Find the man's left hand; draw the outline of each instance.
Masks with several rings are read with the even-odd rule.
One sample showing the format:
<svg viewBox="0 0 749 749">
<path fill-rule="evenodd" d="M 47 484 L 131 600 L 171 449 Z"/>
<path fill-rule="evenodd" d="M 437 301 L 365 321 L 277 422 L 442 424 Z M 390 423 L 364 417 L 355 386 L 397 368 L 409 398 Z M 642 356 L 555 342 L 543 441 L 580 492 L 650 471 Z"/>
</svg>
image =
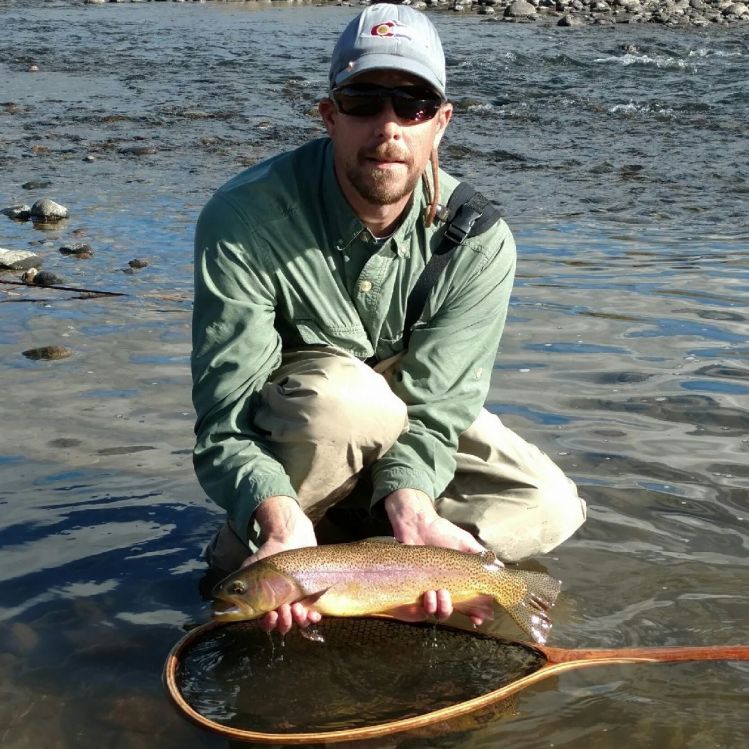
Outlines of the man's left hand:
<svg viewBox="0 0 749 749">
<path fill-rule="evenodd" d="M 400 489 L 385 497 L 385 508 L 396 539 L 405 544 L 438 546 L 471 553 L 481 553 L 486 549 L 469 533 L 448 520 L 438 515 L 430 498 L 421 491 L 410 489 Z M 425 616 L 433 616 L 439 620 L 447 619 L 453 612 L 453 605 L 449 591 L 442 589 L 424 592 L 422 603 Z M 483 623 L 483 619 L 475 615 L 470 617 L 474 624 L 479 625 Z"/>
</svg>

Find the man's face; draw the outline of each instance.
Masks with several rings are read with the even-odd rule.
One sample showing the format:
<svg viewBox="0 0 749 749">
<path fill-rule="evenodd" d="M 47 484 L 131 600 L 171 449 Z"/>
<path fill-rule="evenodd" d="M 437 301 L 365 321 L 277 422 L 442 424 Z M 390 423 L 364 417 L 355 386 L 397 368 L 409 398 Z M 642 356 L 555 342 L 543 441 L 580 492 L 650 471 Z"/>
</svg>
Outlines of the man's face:
<svg viewBox="0 0 749 749">
<path fill-rule="evenodd" d="M 333 142 L 336 174 L 345 194 L 356 210 L 360 201 L 371 206 L 386 206 L 404 202 L 411 194 L 428 163 L 433 148 L 437 147 L 451 117 L 453 105 L 445 103 L 432 119 L 420 122 L 400 119 L 396 114 L 390 101 L 375 115 L 363 117 L 343 114 L 332 100 L 326 99 L 320 102 L 320 111 L 328 133 Z M 396 71 L 371 71 L 358 76 L 346 85 L 373 84 L 389 88 L 426 85 L 422 80 L 414 76 Z"/>
</svg>

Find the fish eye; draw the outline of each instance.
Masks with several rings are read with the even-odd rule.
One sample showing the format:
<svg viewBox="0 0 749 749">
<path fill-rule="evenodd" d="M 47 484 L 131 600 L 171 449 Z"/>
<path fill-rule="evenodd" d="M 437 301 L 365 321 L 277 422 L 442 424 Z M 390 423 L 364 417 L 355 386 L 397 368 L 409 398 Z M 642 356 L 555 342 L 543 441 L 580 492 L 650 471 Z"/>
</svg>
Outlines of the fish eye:
<svg viewBox="0 0 749 749">
<path fill-rule="evenodd" d="M 232 594 L 242 594 L 246 592 L 247 588 L 246 584 L 240 580 L 235 580 L 230 583 L 228 587 L 228 592 Z"/>
</svg>

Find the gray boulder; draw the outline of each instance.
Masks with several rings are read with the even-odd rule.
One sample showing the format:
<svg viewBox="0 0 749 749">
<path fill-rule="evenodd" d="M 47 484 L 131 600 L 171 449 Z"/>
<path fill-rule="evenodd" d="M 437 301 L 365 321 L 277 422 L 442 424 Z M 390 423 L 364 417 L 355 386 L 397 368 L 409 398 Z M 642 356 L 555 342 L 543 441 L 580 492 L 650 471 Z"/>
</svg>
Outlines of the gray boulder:
<svg viewBox="0 0 749 749">
<path fill-rule="evenodd" d="M 32 206 L 30 214 L 32 219 L 36 219 L 42 221 L 56 221 L 68 218 L 69 212 L 66 207 L 50 199 L 45 198 L 36 201 Z"/>
<path fill-rule="evenodd" d="M 505 8 L 504 16 L 509 18 L 524 19 L 528 19 L 535 18 L 537 14 L 536 8 L 531 3 L 526 0 L 514 0 Z"/>
<path fill-rule="evenodd" d="M 40 266 L 42 262 L 41 258 L 33 252 L 21 250 L 16 251 L 0 248 L 0 270 L 14 270 L 18 271 Z"/>
</svg>

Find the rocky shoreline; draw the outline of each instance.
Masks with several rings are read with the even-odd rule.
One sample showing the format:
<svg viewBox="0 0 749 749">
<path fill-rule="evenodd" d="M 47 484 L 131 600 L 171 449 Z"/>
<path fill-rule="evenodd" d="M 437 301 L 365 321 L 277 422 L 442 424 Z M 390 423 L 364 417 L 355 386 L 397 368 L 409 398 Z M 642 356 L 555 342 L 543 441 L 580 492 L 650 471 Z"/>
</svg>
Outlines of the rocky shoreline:
<svg viewBox="0 0 749 749">
<path fill-rule="evenodd" d="M 677 26 L 701 27 L 749 22 L 749 0 L 405 0 L 405 4 L 424 10 L 437 10 L 484 15 L 495 21 L 506 22 L 543 22 L 565 27 L 594 25 L 637 24 L 649 23 Z M 81 0 L 84 4 L 99 5 L 110 3 L 177 2 L 224 2 L 261 4 L 338 5 L 369 5 L 371 0 L 352 2 L 345 0 L 329 0 L 325 2 L 305 0 Z"/>
</svg>

